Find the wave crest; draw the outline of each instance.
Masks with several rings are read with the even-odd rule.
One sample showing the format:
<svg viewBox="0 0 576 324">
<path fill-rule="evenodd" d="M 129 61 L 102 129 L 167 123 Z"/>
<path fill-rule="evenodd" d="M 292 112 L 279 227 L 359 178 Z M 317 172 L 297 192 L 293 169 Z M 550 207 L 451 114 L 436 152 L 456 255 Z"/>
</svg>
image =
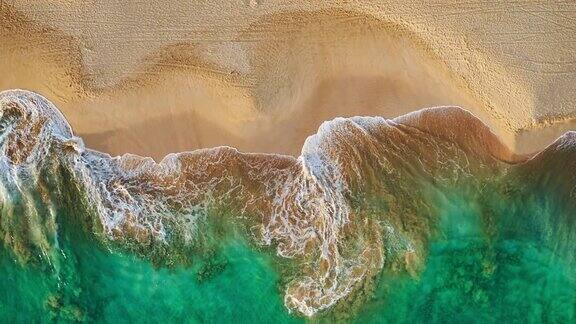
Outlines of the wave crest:
<svg viewBox="0 0 576 324">
<path fill-rule="evenodd" d="M 114 157 L 84 148 L 81 139 L 74 136 L 68 123 L 59 111 L 43 97 L 30 92 L 15 90 L 0 93 L 1 152 L 0 156 L 2 209 L 0 229 L 4 243 L 26 262 L 39 253 L 48 259 L 58 243 L 58 210 L 72 209 L 83 224 L 106 244 L 114 244 L 151 258 L 162 249 L 178 255 L 205 243 L 200 240 L 203 223 L 211 221 L 238 223 L 248 229 L 256 243 L 274 247 L 280 257 L 293 259 L 299 266 L 298 274 L 285 287 L 285 304 L 290 309 L 311 316 L 348 296 L 366 280 L 372 278 L 387 264 L 396 264 L 409 271 L 415 271 L 426 252 L 425 243 L 432 234 L 437 221 L 425 198 L 441 187 L 452 186 L 480 175 L 497 177 L 512 163 L 525 162 L 529 157 L 515 155 L 478 119 L 459 107 L 441 107 L 424 110 L 390 120 L 378 117 L 339 118 L 323 123 L 316 134 L 307 139 L 298 158 L 269 154 L 242 153 L 228 146 L 167 155 L 161 162 L 129 154 Z M 211 220 L 213 210 L 229 209 L 232 219 Z M 386 215 L 369 208 L 376 200 L 386 205 Z"/>
</svg>

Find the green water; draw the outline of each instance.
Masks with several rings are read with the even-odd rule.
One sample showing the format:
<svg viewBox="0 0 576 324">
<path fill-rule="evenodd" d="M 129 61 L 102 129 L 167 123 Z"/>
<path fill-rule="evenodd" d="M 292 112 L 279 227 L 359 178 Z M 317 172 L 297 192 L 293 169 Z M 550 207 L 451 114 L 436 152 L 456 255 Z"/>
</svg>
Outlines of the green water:
<svg viewBox="0 0 576 324">
<path fill-rule="evenodd" d="M 463 191 L 443 194 L 437 201 L 440 212 L 440 232 L 430 244 L 424 271 L 415 278 L 403 273 L 382 272 L 374 299 L 365 306 L 356 322 L 431 323 L 542 323 L 567 323 L 576 320 L 576 272 L 572 261 L 574 243 L 568 242 L 568 249 L 560 249 L 557 241 L 564 239 L 554 230 L 553 221 L 567 212 L 561 208 L 552 208 L 554 198 L 550 195 L 534 193 L 523 194 L 507 200 L 493 192 L 480 197 L 473 193 Z"/>
<path fill-rule="evenodd" d="M 12 256 L 4 249 L 0 254 L 0 323 L 25 322 L 56 322 L 93 321 L 105 323 L 121 323 L 136 322 L 140 323 L 181 322 L 193 323 L 214 322 L 286 323 L 299 322 L 296 318 L 289 315 L 282 302 L 278 278 L 269 255 L 252 249 L 242 237 L 235 236 L 220 242 L 218 250 L 191 266 L 171 269 L 153 267 L 149 262 L 127 254 L 111 252 L 79 233 L 69 234 L 65 229 L 60 241 L 61 247 L 54 266 L 30 265 L 22 266 L 12 260 Z"/>
<path fill-rule="evenodd" d="M 406 273 L 385 268 L 377 279 L 373 296 L 360 307 L 357 314 L 336 317 L 333 310 L 323 311 L 310 321 L 330 322 L 339 319 L 361 323 L 480 322 L 486 323 L 507 322 L 546 322 L 559 323 L 574 322 L 576 315 L 576 287 L 574 265 L 574 247 L 566 203 L 544 188 L 534 188 L 509 196 L 497 190 L 455 190 L 435 193 L 429 200 L 438 212 L 438 230 L 428 245 L 428 254 L 421 272 L 413 276 Z M 283 304 L 282 266 L 272 250 L 258 249 L 237 231 L 203 229 L 202 245 L 211 247 L 193 258 L 192 265 L 169 268 L 154 266 L 145 259 L 104 247 L 76 225 L 63 221 L 59 230 L 59 246 L 51 260 L 23 265 L 16 261 L 11 251 L 0 249 L 0 323 L 51 322 L 154 323 L 158 322 L 217 323 L 283 323 L 304 322 L 303 318 L 290 314 Z"/>
</svg>

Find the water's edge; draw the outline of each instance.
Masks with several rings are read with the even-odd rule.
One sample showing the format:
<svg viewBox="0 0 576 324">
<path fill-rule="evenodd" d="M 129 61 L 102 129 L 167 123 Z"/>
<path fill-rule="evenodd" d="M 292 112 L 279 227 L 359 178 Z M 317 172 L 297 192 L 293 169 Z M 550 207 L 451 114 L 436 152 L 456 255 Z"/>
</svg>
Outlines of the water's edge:
<svg viewBox="0 0 576 324">
<path fill-rule="evenodd" d="M 86 149 L 57 108 L 38 94 L 20 90 L 0 92 L 0 196 L 1 284 L 9 288 L 0 294 L 0 319 L 8 321 L 40 320 L 153 321 L 167 320 L 197 322 L 241 319 L 252 322 L 317 320 L 372 321 L 439 321 L 476 320 L 491 322 L 529 319 L 574 320 L 575 300 L 573 226 L 576 150 L 575 133 L 570 131 L 539 153 L 528 156 L 514 155 L 478 118 L 458 107 L 429 108 L 393 119 L 374 117 L 339 118 L 323 123 L 316 134 L 307 139 L 299 157 L 241 152 L 227 146 L 168 155 L 160 162 L 129 154 L 117 157 Z"/>
</svg>

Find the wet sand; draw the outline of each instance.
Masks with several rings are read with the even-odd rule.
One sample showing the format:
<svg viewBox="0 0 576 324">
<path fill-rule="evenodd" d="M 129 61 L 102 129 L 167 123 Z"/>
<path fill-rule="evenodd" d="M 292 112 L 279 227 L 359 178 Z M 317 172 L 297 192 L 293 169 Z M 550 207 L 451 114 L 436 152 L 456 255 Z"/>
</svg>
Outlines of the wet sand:
<svg viewBox="0 0 576 324">
<path fill-rule="evenodd" d="M 72 1 L 3 1 L 0 6 L 0 90 L 20 88 L 39 92 L 60 107 L 78 134 L 82 136 L 90 147 L 113 154 L 129 152 L 161 159 L 166 153 L 228 144 L 243 151 L 280 153 L 298 155 L 304 141 L 324 121 L 340 116 L 369 115 L 393 117 L 425 107 L 456 104 L 471 111 L 489 125 L 505 143 L 519 153 L 537 151 L 574 126 L 575 115 L 576 7 L 573 3 L 464 3 L 444 1 L 426 5 L 410 1 L 389 1 L 343 4 L 333 1 L 306 4 L 295 1 L 225 1 L 215 5 L 183 2 L 167 5 L 160 1 L 118 5 L 110 1 L 91 3 Z"/>
</svg>

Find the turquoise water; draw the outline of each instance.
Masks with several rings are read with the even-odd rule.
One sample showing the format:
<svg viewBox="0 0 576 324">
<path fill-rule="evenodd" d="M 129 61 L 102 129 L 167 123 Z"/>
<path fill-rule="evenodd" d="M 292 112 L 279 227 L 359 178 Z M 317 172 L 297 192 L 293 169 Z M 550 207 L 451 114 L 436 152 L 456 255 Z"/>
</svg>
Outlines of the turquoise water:
<svg viewBox="0 0 576 324">
<path fill-rule="evenodd" d="M 250 247 L 242 237 L 234 236 L 220 242 L 218 250 L 210 253 L 188 267 L 156 268 L 149 262 L 127 254 L 109 251 L 79 231 L 72 233 L 64 228 L 60 242 L 61 248 L 56 260 L 59 264 L 52 267 L 43 264 L 22 266 L 12 260 L 13 256 L 4 249 L 0 252 L 0 322 L 55 322 L 94 321 L 104 323 L 121 323 L 136 322 L 143 323 L 176 322 L 198 323 L 209 322 L 292 323 L 300 321 L 289 314 L 283 304 L 278 283 L 278 276 L 272 264 L 271 256 Z"/>
<path fill-rule="evenodd" d="M 309 320 L 289 313 L 282 300 L 286 281 L 283 260 L 274 255 L 274 249 L 263 250 L 252 243 L 245 234 L 226 223 L 212 223 L 201 231 L 200 245 L 206 248 L 192 257 L 191 265 L 171 267 L 153 265 L 148 260 L 102 245 L 75 223 L 63 218 L 59 221 L 59 247 L 50 259 L 21 265 L 7 248 L 0 251 L 0 322 L 50 322 L 153 323 L 157 322 L 218 323 L 292 323 L 308 321 L 331 322 L 335 320 L 363 323 L 474 322 L 492 323 L 501 322 L 544 322 L 563 323 L 575 321 L 576 289 L 573 246 L 566 215 L 570 214 L 565 202 L 547 188 L 531 188 L 509 194 L 496 187 L 480 191 L 474 187 L 469 189 L 437 191 L 427 199 L 437 213 L 438 228 L 429 241 L 424 264 L 420 272 L 412 275 L 385 267 L 375 282 L 373 296 L 344 317 L 336 313 L 339 309 L 324 311 Z M 380 216 L 385 218 L 389 209 L 382 203 Z M 355 303 L 354 299 L 347 299 L 341 303 Z"/>
<path fill-rule="evenodd" d="M 541 323 L 576 323 L 576 176 L 576 133 L 569 133 L 526 162 L 515 164 L 500 163 L 489 156 L 508 155 L 496 143 L 497 139 L 471 115 L 457 108 L 427 109 L 404 119 L 339 118 L 322 125 L 318 133 L 305 142 L 299 159 L 274 155 L 244 154 L 227 147 L 173 155 L 161 164 L 129 155 L 117 159 L 84 148 L 55 107 L 43 98 L 24 91 L 1 92 L 0 181 L 0 323 L 61 323 L 84 322 L 111 323 L 275 323 L 307 322 L 408 323 Z M 290 313 L 282 300 L 288 286 L 296 308 L 314 316 L 309 318 Z M 293 259 L 277 257 L 276 250 L 297 254 Z M 270 247 L 257 244 L 263 237 L 272 239 Z"/>
<path fill-rule="evenodd" d="M 509 199 L 495 192 L 487 192 L 482 196 L 464 191 L 443 194 L 438 201 L 438 208 L 441 212 L 440 231 L 430 243 L 428 255 L 423 272 L 415 277 L 402 273 L 383 272 L 373 300 L 369 302 L 358 317 L 356 322 L 433 323 L 538 323 L 542 322 L 565 323 L 574 321 L 576 308 L 576 280 L 574 264 L 570 262 L 574 249 L 558 249 L 558 233 L 554 233 L 551 224 L 567 212 L 554 203 L 554 196 L 536 192 L 527 192 Z"/>
</svg>

